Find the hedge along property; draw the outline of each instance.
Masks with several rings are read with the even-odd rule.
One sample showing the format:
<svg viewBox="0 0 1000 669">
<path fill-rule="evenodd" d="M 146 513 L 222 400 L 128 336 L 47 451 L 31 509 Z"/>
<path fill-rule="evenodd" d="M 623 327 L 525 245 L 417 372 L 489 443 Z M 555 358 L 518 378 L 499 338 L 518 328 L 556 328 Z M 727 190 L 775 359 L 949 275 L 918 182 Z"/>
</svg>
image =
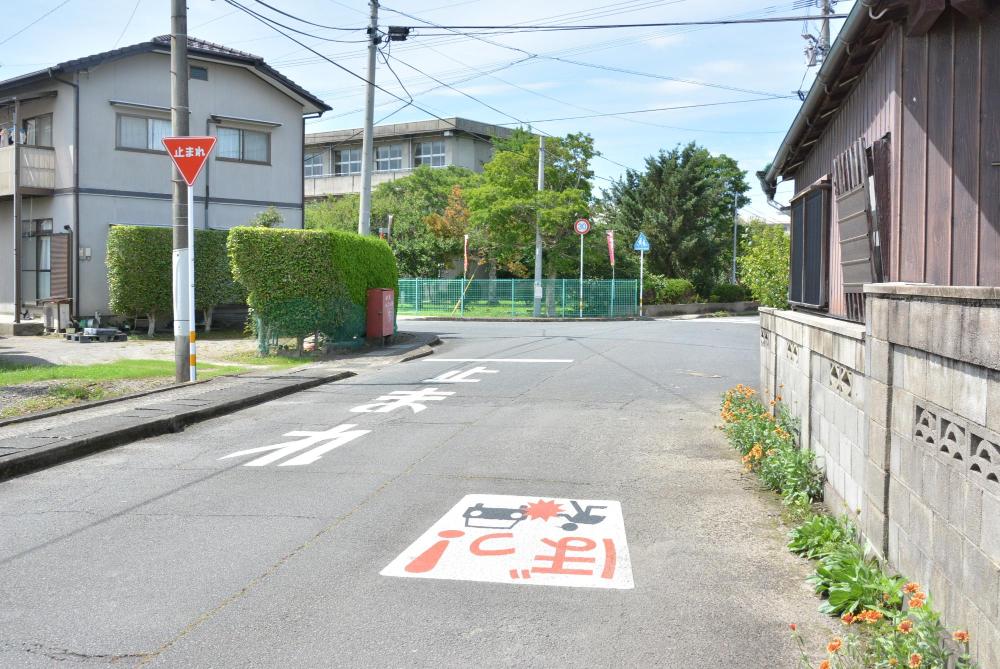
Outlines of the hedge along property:
<svg viewBox="0 0 1000 669">
<path fill-rule="evenodd" d="M 238 227 L 229 232 L 228 249 L 233 275 L 248 291 L 248 303 L 253 311 L 256 331 L 263 351 L 276 336 L 296 337 L 300 351 L 305 336 L 320 334 L 330 343 L 362 338 L 365 331 L 365 307 L 368 288 L 393 288 L 398 293 L 398 272 L 394 255 L 384 240 L 340 231 L 282 230 L 257 227 Z"/>
<path fill-rule="evenodd" d="M 163 324 L 172 318 L 172 231 L 168 228 L 137 226 L 114 226 L 109 230 L 107 260 L 110 309 L 122 318 L 146 317 L 148 321 L 148 335 L 152 335 L 158 323 Z M 226 246 L 228 230 L 195 230 L 195 264 L 196 308 L 204 313 L 205 332 L 211 330 L 214 310 L 217 306 L 244 303 L 246 292 L 232 277 Z"/>
<path fill-rule="evenodd" d="M 835 512 L 848 511 L 855 517 L 869 548 L 902 573 L 925 585 L 949 626 L 969 629 L 972 655 L 982 667 L 1000 667 L 1000 262 L 1000 116 L 995 112 L 1000 93 L 1000 2 L 875 1 L 855 4 L 776 157 L 761 179 L 773 198 L 777 178 L 793 179 L 790 310 L 761 309 L 761 392 L 781 395 L 801 425 L 802 442 L 818 454 L 826 473 L 826 497 Z"/>
</svg>

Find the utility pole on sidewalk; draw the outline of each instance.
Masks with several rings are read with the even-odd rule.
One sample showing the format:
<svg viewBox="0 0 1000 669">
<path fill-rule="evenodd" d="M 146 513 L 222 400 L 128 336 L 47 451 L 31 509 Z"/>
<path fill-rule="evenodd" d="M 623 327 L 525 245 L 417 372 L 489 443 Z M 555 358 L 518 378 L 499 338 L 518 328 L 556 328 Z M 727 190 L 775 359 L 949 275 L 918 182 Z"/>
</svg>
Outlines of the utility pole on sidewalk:
<svg viewBox="0 0 1000 669">
<path fill-rule="evenodd" d="M 542 285 L 543 267 L 542 239 L 540 228 L 540 220 L 541 214 L 539 210 L 536 214 L 535 245 L 534 290 L 534 304 L 533 315 L 537 318 L 541 316 Z M 544 136 L 539 135 L 539 155 L 537 185 L 537 189 L 540 193 L 544 189 L 545 145 Z"/>
<path fill-rule="evenodd" d="M 189 323 L 191 307 L 188 303 L 190 286 L 188 233 L 189 219 L 187 186 L 176 166 L 172 168 L 173 272 L 173 316 L 175 348 L 175 380 L 180 383 L 190 380 L 190 334 L 193 323 Z M 179 137 L 189 135 L 188 68 L 187 61 L 187 15 L 186 0 L 171 0 L 171 114 L 172 136 Z"/>
<path fill-rule="evenodd" d="M 378 33 L 378 0 L 369 0 L 370 10 L 370 25 L 368 29 L 368 60 L 366 90 L 365 121 L 364 128 L 362 154 L 362 180 L 358 229 L 358 233 L 366 236 L 370 234 L 372 177 L 374 159 L 373 138 L 374 104 L 376 56 L 377 45 L 381 42 Z"/>
</svg>

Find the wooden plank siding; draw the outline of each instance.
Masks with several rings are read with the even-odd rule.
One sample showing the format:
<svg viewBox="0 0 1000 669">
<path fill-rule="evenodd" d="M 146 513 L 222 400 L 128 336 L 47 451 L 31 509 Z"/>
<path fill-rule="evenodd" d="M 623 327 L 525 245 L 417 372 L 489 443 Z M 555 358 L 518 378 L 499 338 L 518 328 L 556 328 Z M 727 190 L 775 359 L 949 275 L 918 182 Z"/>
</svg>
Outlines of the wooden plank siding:
<svg viewBox="0 0 1000 669">
<path fill-rule="evenodd" d="M 833 171 L 833 159 L 861 136 L 868 146 L 886 134 L 891 134 L 892 172 L 888 280 L 953 285 L 1000 286 L 1000 164 L 1000 34 L 1000 4 L 994 3 L 988 16 L 980 22 L 948 9 L 926 35 L 908 37 L 898 24 L 887 35 L 836 114 L 795 174 L 796 193 Z M 846 315 L 836 225 L 830 225 L 829 308 L 832 315 Z M 829 219 L 839 220 L 835 203 Z"/>
<path fill-rule="evenodd" d="M 900 34 L 892 30 L 867 66 L 831 123 L 795 175 L 795 190 L 799 192 L 831 173 L 834 157 L 846 150 L 852 142 L 863 136 L 866 146 L 894 130 L 897 104 L 899 50 Z M 839 234 L 836 225 L 831 225 L 829 237 L 829 312 L 838 315 L 846 315 L 847 310 L 843 289 Z M 838 217 L 835 202 L 831 202 L 830 221 L 836 221 Z M 890 251 L 895 241 L 890 241 Z M 891 216 L 899 214 L 894 211 Z"/>
</svg>

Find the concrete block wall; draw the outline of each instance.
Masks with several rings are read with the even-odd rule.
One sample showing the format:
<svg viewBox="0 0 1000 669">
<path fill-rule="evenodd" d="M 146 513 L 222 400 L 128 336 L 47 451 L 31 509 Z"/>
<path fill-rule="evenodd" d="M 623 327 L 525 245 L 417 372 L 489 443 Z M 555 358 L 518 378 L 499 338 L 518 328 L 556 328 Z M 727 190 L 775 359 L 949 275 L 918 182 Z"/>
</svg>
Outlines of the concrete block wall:
<svg viewBox="0 0 1000 669">
<path fill-rule="evenodd" d="M 778 392 L 802 425 L 802 440 L 818 454 L 827 475 L 826 502 L 833 512 L 849 511 L 854 515 L 871 550 L 903 574 L 925 586 L 948 626 L 971 631 L 973 656 L 982 667 L 1000 667 L 1000 289 L 928 286 L 909 284 L 866 285 L 866 322 L 864 326 L 806 313 L 761 309 L 761 389 L 764 394 Z"/>
</svg>

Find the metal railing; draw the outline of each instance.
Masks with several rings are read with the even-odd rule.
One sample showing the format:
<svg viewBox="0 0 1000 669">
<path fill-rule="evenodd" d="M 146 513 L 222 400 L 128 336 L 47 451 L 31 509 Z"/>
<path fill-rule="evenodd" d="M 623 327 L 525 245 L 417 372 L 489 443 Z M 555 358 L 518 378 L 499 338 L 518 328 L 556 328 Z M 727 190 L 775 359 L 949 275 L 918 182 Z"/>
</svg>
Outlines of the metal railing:
<svg viewBox="0 0 1000 669">
<path fill-rule="evenodd" d="M 530 279 L 464 280 L 405 278 L 399 280 L 398 315 L 441 316 L 469 318 L 531 318 L 534 314 L 534 281 Z M 579 279 L 550 279 L 542 281 L 542 317 L 561 318 L 622 318 L 639 316 L 637 280 L 584 280 L 581 296 Z"/>
</svg>

